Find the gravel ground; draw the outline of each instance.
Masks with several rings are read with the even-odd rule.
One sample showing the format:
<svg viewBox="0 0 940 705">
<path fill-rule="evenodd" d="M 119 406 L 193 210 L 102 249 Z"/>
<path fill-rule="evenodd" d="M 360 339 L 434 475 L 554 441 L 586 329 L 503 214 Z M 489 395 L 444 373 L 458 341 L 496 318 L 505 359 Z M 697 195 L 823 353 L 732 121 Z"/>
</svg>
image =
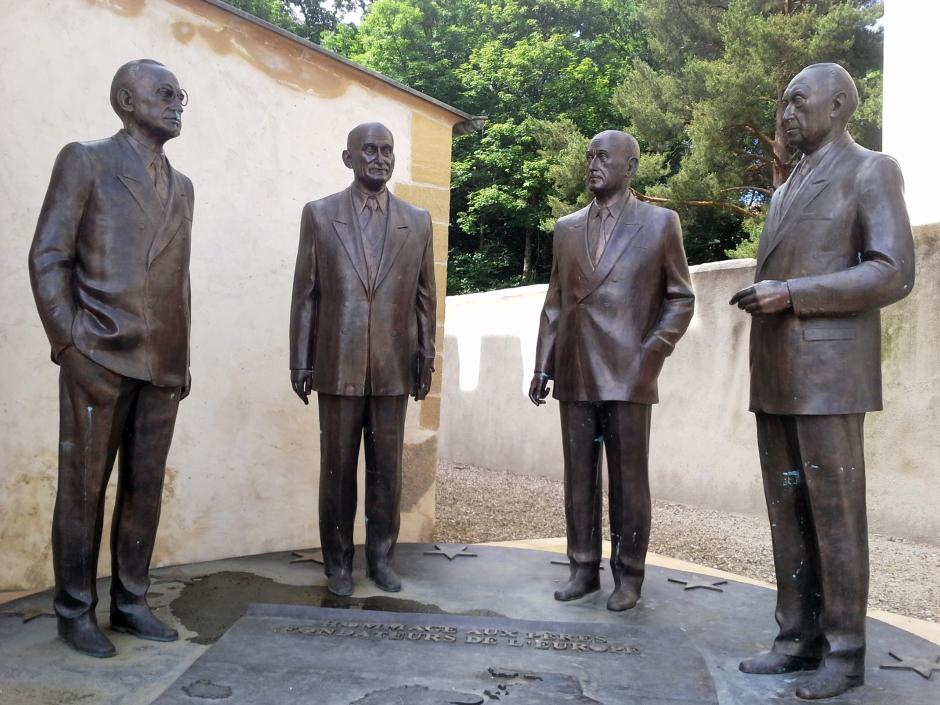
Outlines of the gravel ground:
<svg viewBox="0 0 940 705">
<path fill-rule="evenodd" d="M 443 462 L 438 469 L 435 541 L 477 543 L 565 536 L 562 482 L 542 477 L 526 476 Z M 725 513 L 669 502 L 654 501 L 650 551 L 773 583 L 774 579 L 769 527 L 765 518 Z M 870 538 L 871 584 L 868 606 L 934 622 L 940 620 L 940 547 L 914 543 L 898 538 L 872 534 Z M 604 499 L 604 536 L 609 539 L 606 517 L 606 493 Z"/>
</svg>

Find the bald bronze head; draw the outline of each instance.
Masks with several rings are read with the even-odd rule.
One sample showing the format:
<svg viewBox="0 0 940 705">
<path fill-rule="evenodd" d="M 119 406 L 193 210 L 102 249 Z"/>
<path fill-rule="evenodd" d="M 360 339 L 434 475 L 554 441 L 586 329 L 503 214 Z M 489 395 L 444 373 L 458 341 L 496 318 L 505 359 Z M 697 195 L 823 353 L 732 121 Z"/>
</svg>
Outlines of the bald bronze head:
<svg viewBox="0 0 940 705">
<path fill-rule="evenodd" d="M 375 122 L 358 125 L 347 136 L 347 146 L 342 155 L 345 166 L 353 170 L 355 183 L 361 189 L 368 192 L 378 192 L 383 188 L 392 175 L 395 163 L 393 135 L 383 124 Z"/>
<path fill-rule="evenodd" d="M 181 116 L 187 100 L 186 92 L 182 91 L 174 74 L 162 64 L 153 60 L 141 59 L 128 62 L 119 68 L 112 81 L 110 95 L 111 105 L 127 130 L 147 141 L 158 146 L 179 135 L 181 131 Z"/>
<path fill-rule="evenodd" d="M 844 68 L 834 63 L 821 63 L 808 66 L 792 79 L 782 97 L 784 108 L 782 123 L 788 145 L 806 154 L 812 153 L 841 134 L 858 105 L 858 91 L 852 78 Z"/>
<path fill-rule="evenodd" d="M 603 201 L 629 188 L 630 182 L 637 170 L 640 154 L 639 145 L 633 136 L 625 132 L 614 130 L 606 130 L 593 137 L 586 153 L 586 177 L 588 189 L 599 199 Z"/>
</svg>

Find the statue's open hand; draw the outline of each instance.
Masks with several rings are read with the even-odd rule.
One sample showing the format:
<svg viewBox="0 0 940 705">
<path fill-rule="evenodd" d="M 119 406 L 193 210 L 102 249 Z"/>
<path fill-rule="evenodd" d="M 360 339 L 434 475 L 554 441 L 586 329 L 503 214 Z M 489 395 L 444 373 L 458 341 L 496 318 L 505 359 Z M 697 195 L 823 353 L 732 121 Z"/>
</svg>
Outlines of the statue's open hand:
<svg viewBox="0 0 940 705">
<path fill-rule="evenodd" d="M 545 404 L 545 399 L 550 391 L 548 384 L 551 377 L 545 373 L 540 372 L 536 372 L 531 381 L 528 395 L 533 404 L 537 406 Z"/>
<path fill-rule="evenodd" d="M 306 406 L 309 402 L 308 397 L 312 390 L 312 379 L 313 371 L 308 369 L 291 369 L 291 384 L 294 391 Z"/>
<path fill-rule="evenodd" d="M 791 309 L 791 299 L 787 281 L 765 280 L 744 288 L 734 294 L 729 303 L 753 315 L 761 315 L 774 314 Z"/>
</svg>

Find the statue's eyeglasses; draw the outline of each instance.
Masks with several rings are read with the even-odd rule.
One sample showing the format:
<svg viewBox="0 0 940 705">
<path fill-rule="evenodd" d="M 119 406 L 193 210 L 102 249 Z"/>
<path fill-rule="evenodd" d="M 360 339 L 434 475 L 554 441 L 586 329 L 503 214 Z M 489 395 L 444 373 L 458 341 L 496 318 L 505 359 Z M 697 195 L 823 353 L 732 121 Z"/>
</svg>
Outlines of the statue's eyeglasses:
<svg viewBox="0 0 940 705">
<path fill-rule="evenodd" d="M 188 103 L 188 93 L 182 89 L 175 91 L 165 86 L 164 86 L 157 89 L 156 93 L 164 102 L 171 103 L 175 98 L 179 100 L 181 106 L 186 106 Z"/>
</svg>

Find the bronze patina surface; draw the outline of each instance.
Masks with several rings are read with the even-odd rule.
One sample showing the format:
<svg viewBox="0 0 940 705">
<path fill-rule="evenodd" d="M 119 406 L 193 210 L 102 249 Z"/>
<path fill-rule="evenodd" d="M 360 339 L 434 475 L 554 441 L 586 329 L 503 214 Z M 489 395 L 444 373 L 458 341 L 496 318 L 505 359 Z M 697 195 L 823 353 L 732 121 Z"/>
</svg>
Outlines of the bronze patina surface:
<svg viewBox="0 0 940 705">
<path fill-rule="evenodd" d="M 125 127 L 110 139 L 66 145 L 57 157 L 29 255 L 29 270 L 37 308 L 51 345 L 52 358 L 60 367 L 60 432 L 58 485 L 52 535 L 56 611 L 60 636 L 77 650 L 100 658 L 114 655 L 114 647 L 97 626 L 95 573 L 102 531 L 105 491 L 117 455 L 120 476 L 112 526 L 111 628 L 153 640 L 176 640 L 177 634 L 154 617 L 147 606 L 148 572 L 159 519 L 163 480 L 179 402 L 189 394 L 190 285 L 189 280 L 190 236 L 193 214 L 193 186 L 189 179 L 174 169 L 163 152 L 163 143 L 179 135 L 185 95 L 173 74 L 159 62 L 138 59 L 122 66 L 113 78 L 110 103 Z"/>
<path fill-rule="evenodd" d="M 770 653 L 742 662 L 741 669 L 749 673 L 777 673 L 816 668 L 815 676 L 796 691 L 799 698 L 814 699 L 834 696 L 864 682 L 865 614 L 869 578 L 863 432 L 865 412 L 882 409 L 880 309 L 910 294 L 914 281 L 914 255 L 912 233 L 903 196 L 903 182 L 898 165 L 891 157 L 859 147 L 845 130 L 859 100 L 850 74 L 833 63 L 808 66 L 793 78 L 785 92 L 782 125 L 789 143 L 804 155 L 785 184 L 774 193 L 757 254 L 756 283 L 736 293 L 730 301 L 752 315 L 750 347 L 751 389 L 750 409 L 756 414 L 758 445 L 772 536 L 778 592 L 776 616 L 780 628 Z"/>
<path fill-rule="evenodd" d="M 291 384 L 305 405 L 311 392 L 318 392 L 321 464 L 319 502 L 320 534 L 330 589 L 342 596 L 352 592 L 353 527 L 356 509 L 356 473 L 360 443 L 364 440 L 366 457 L 365 515 L 368 573 L 378 586 L 393 593 L 402 588 L 392 561 L 400 525 L 401 469 L 405 418 L 408 394 L 421 401 L 429 392 L 435 352 L 436 302 L 430 213 L 396 198 L 386 187 L 395 164 L 393 135 L 383 124 L 366 122 L 350 131 L 342 159 L 354 174 L 353 184 L 343 191 L 307 204 L 303 210 L 291 310 L 290 341 Z"/>
<path fill-rule="evenodd" d="M 544 404 L 549 380 L 554 380 L 554 397 L 559 400 L 564 460 L 565 508 L 571 580 L 554 595 L 560 601 L 575 600 L 599 588 L 598 572 L 601 559 L 601 448 L 607 451 L 611 539 L 614 549 L 610 564 L 616 587 L 607 604 L 609 610 L 621 611 L 635 607 L 642 587 L 651 520 L 648 461 L 651 404 L 658 402 L 657 379 L 666 359 L 691 322 L 694 301 L 677 213 L 639 201 L 628 187 L 639 163 L 640 149 L 634 137 L 619 131 L 605 131 L 592 138 L 586 157 L 587 184 L 596 197 L 589 206 L 558 220 L 554 231 L 552 273 L 540 322 L 534 375 L 528 393 L 534 405 Z"/>
</svg>

